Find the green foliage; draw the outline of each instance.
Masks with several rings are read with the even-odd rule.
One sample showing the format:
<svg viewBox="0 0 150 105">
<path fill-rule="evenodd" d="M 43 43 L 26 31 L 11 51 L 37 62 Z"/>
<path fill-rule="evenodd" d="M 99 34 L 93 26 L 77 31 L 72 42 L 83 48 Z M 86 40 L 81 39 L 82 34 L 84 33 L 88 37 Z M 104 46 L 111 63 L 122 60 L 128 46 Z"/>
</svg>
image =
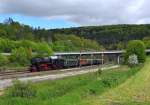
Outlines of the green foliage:
<svg viewBox="0 0 150 105">
<path fill-rule="evenodd" d="M 32 84 L 31 82 L 27 82 L 25 83 L 18 80 L 17 80 L 13 82 L 13 85 L 10 89 L 9 87 L 8 94 L 10 97 L 21 97 L 30 98 L 35 97 L 37 92 L 35 88 Z"/>
<path fill-rule="evenodd" d="M 95 96 L 94 99 L 90 102 L 95 102 L 95 104 L 94 105 L 125 105 L 150 105 L 150 103 L 149 98 L 145 98 L 148 97 L 150 97 L 149 91 L 148 87 L 149 89 L 150 74 L 149 69 L 150 71 L 150 58 L 148 57 L 145 62 L 143 67 L 134 75 L 119 86 L 114 89 L 109 90 L 109 91 L 104 94 L 100 96 L 101 98 L 98 97 L 95 101 Z M 111 101 L 105 100 L 104 102 L 104 99 L 111 99 Z M 139 101 L 140 100 L 142 101 Z"/>
<path fill-rule="evenodd" d="M 4 24 L 0 24 L 0 29 L 4 31 L 2 31 L 0 33 L 2 32 L 2 34 L 0 34 L 0 36 L 3 35 L 2 37 L 5 38 L 7 38 L 15 40 L 22 40 L 20 39 L 24 40 L 23 39 L 33 40 L 34 38 L 32 37 L 34 37 L 33 33 L 33 29 L 30 27 L 26 25 L 21 24 L 18 22 L 13 21 L 12 19 L 8 19 L 8 21 L 3 23 Z"/>
<path fill-rule="evenodd" d="M 79 37 L 74 35 L 66 35 L 56 34 L 58 35 L 54 35 L 54 38 L 55 42 L 53 43 L 53 47 L 54 51 L 82 51 L 80 50 L 84 51 L 88 51 L 93 50 L 95 51 L 96 50 L 103 50 L 103 47 L 99 45 L 96 41 L 82 38 Z"/>
<path fill-rule="evenodd" d="M 5 65 L 9 63 L 9 61 L 7 57 L 1 54 L 0 55 L 0 66 L 1 66 Z"/>
<path fill-rule="evenodd" d="M 40 27 L 36 28 L 35 29 L 27 25 L 20 24 L 19 22 L 16 22 L 11 19 L 6 20 L 3 24 L 0 24 L 0 37 L 15 40 L 24 40 L 41 41 L 51 42 L 55 42 L 57 38 L 63 40 L 71 40 L 74 46 L 78 46 L 76 47 L 79 48 L 82 42 L 79 38 L 94 40 L 104 47 L 106 49 L 112 50 L 124 48 L 128 41 L 133 40 L 141 40 L 145 38 L 145 37 L 149 37 L 150 33 L 150 26 L 149 24 L 143 25 L 117 25 L 99 26 L 81 27 L 72 28 L 60 29 L 50 29 L 52 30 L 41 29 Z M 55 37 L 56 33 L 57 34 L 61 36 L 61 35 L 64 37 Z M 72 36 L 72 35 L 76 35 L 77 36 Z M 122 44 L 117 44 L 120 43 Z"/>
<path fill-rule="evenodd" d="M 15 42 L 11 40 L 7 39 L 4 39 L 0 38 L 0 52 L 10 52 L 14 47 L 15 49 Z"/>
<path fill-rule="evenodd" d="M 128 44 L 125 55 L 125 61 L 128 62 L 128 60 L 129 56 L 134 54 L 137 55 L 139 63 L 144 63 L 146 58 L 145 47 L 144 43 L 142 41 L 138 40 L 132 40 L 134 41 L 130 41 Z"/>
<path fill-rule="evenodd" d="M 55 41 L 53 44 L 53 50 L 56 51 L 60 51 L 64 52 L 67 51 L 74 51 L 75 49 L 75 47 L 71 42 L 67 41 L 63 40 L 65 41 Z"/>
<path fill-rule="evenodd" d="M 42 43 L 38 43 L 37 46 L 36 53 L 37 51 L 37 56 L 43 57 L 44 56 L 49 56 L 53 54 L 53 51 L 49 45 L 45 42 L 40 42 Z"/>
<path fill-rule="evenodd" d="M 117 47 L 112 49 L 114 49 L 121 50 L 126 48 L 125 43 L 121 42 L 120 42 L 115 46 Z"/>
<path fill-rule="evenodd" d="M 0 66 L 14 65 L 19 66 L 26 66 L 30 63 L 30 59 L 36 54 L 36 56 L 48 56 L 52 54 L 53 52 L 50 46 L 45 42 L 40 42 L 36 43 L 32 41 L 28 40 L 23 40 L 15 41 L 13 40 L 0 38 L 0 53 L 11 53 L 10 59 L 10 63 L 8 64 L 9 59 L 8 61 L 7 57 L 1 55 L 0 58 L 1 56 L 0 63 L 1 63 Z"/>
<path fill-rule="evenodd" d="M 150 34 L 150 25 L 148 24 L 144 25 L 116 25 L 98 26 L 80 27 L 76 28 L 58 29 L 54 29 L 50 30 L 51 33 L 56 34 L 68 34 L 66 35 L 74 34 L 80 37 L 84 37 L 85 39 L 89 39 L 97 41 L 100 45 L 104 46 L 105 49 L 113 50 L 117 49 L 121 49 L 124 48 L 128 41 L 133 40 L 140 40 L 144 38 L 144 37 L 148 37 Z M 122 43 L 121 46 L 119 45 L 118 44 L 118 43 Z"/>
<path fill-rule="evenodd" d="M 10 58 L 10 61 L 14 63 L 15 64 L 16 63 L 21 65 L 25 65 L 29 64 L 30 61 L 29 61 L 31 57 L 30 56 L 29 51 L 28 53 L 28 49 L 21 47 L 13 50 L 12 50 Z"/>
<path fill-rule="evenodd" d="M 31 50 L 36 51 L 38 46 L 37 43 L 34 42 L 29 40 L 22 40 L 18 41 L 18 47 L 23 47 L 29 49 L 33 49 Z"/>
<path fill-rule="evenodd" d="M 150 49 L 150 37 L 145 37 L 143 40 L 144 43 L 147 49 Z"/>
<path fill-rule="evenodd" d="M 98 76 L 102 74 L 102 69 L 98 69 L 98 71 L 96 72 Z"/>
<path fill-rule="evenodd" d="M 85 39 L 82 38 L 83 45 L 83 49 L 88 50 L 94 50 L 98 51 L 99 50 L 103 50 L 104 48 L 97 43 L 97 42 L 93 40 Z"/>
</svg>

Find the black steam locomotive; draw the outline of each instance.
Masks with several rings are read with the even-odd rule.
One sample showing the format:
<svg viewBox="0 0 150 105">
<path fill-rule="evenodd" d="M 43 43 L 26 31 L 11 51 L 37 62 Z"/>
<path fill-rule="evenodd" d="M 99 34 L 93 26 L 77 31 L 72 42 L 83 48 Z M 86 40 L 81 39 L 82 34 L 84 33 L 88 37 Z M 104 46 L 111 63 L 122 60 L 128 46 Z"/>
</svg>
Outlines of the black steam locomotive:
<svg viewBox="0 0 150 105">
<path fill-rule="evenodd" d="M 99 60 L 95 60 L 81 59 L 63 59 L 59 58 L 56 56 L 51 56 L 49 57 L 37 58 L 33 58 L 31 61 L 30 71 L 32 72 L 41 71 L 53 70 L 60 69 L 70 68 L 73 67 L 71 68 L 75 67 L 84 66 L 93 65 L 97 65 L 101 63 Z"/>
</svg>

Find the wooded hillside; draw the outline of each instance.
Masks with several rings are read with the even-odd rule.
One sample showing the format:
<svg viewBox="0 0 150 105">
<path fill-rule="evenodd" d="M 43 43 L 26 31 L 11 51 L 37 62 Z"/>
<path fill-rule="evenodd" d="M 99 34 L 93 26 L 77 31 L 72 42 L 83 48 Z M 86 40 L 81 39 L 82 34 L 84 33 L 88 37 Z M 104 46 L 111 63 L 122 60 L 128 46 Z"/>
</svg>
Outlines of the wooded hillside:
<svg viewBox="0 0 150 105">
<path fill-rule="evenodd" d="M 84 38 L 96 40 L 98 43 L 102 44 L 105 48 L 110 49 L 120 49 L 125 46 L 128 41 L 131 40 L 139 39 L 141 40 L 145 38 L 146 37 L 150 37 L 150 25 L 148 24 L 144 24 L 146 25 L 118 25 L 100 26 L 96 26 L 82 27 L 74 28 L 62 29 L 58 29 L 48 30 L 53 34 L 59 33 L 66 34 L 74 34 Z"/>
<path fill-rule="evenodd" d="M 39 28 L 41 27 L 36 28 L 30 27 L 31 26 L 21 24 L 18 22 L 13 21 L 11 18 L 10 18 L 5 21 L 5 22 L 0 24 L 0 37 L 3 38 L 7 38 L 13 40 L 21 40 L 23 39 L 35 41 L 45 41 L 49 43 L 57 41 L 55 39 L 55 38 L 59 33 L 59 38 L 56 39 L 59 40 L 60 40 L 62 35 L 72 35 L 79 36 L 82 40 L 82 38 L 95 40 L 96 41 L 106 49 L 109 50 L 121 49 L 125 48 L 126 45 L 129 40 L 133 40 L 138 39 L 142 40 L 145 39 L 150 39 L 150 26 L 149 24 L 141 25 L 117 25 L 99 26 L 80 27 L 61 29 L 48 29 L 50 30 L 43 29 Z"/>
</svg>

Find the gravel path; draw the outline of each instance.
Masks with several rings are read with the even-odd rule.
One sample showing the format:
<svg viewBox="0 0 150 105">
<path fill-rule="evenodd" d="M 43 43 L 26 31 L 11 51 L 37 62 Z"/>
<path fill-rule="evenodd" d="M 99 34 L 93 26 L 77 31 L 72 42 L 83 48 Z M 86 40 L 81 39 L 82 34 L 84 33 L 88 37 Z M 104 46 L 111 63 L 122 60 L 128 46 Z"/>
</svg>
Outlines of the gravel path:
<svg viewBox="0 0 150 105">
<path fill-rule="evenodd" d="M 58 74 L 59 73 L 55 74 L 51 74 L 40 76 L 26 77 L 19 78 L 17 79 L 24 82 L 27 81 L 37 82 L 47 80 L 53 80 L 60 79 L 66 77 L 73 76 L 77 75 L 82 74 L 93 72 L 99 71 L 98 70 L 98 68 L 96 68 L 94 69 L 83 70 L 77 71 L 71 71 Z M 8 87 L 12 85 L 12 81 L 15 79 L 3 79 L 5 80 L 0 80 L 0 90 L 1 90 Z M 106 67 L 102 68 L 102 70 L 107 70 L 120 67 L 119 65 L 114 65 L 116 66 Z"/>
</svg>

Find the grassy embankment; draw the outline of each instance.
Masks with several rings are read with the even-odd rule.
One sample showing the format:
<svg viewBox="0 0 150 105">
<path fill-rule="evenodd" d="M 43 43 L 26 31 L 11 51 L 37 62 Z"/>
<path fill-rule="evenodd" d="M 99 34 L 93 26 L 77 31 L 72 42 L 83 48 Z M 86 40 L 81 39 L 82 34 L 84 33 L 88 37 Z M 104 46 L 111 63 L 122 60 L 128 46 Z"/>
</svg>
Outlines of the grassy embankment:
<svg viewBox="0 0 150 105">
<path fill-rule="evenodd" d="M 136 68 L 130 69 L 126 67 L 119 67 L 121 68 L 105 71 L 104 71 L 100 74 L 93 73 L 81 75 L 79 76 L 70 77 L 60 80 L 52 81 L 48 81 L 35 84 L 35 85 L 37 92 L 36 96 L 31 98 L 12 97 L 10 96 L 5 95 L 0 97 L 0 105 L 84 105 L 84 103 L 83 101 L 88 99 L 90 97 L 97 97 L 108 90 L 116 87 L 125 81 L 130 77 L 136 73 L 139 69 L 140 68 Z"/>
<path fill-rule="evenodd" d="M 125 82 L 119 86 L 106 92 L 101 95 L 97 96 L 99 97 L 92 97 L 94 96 L 87 97 L 91 100 L 84 100 L 81 102 L 87 105 L 150 105 L 150 58 L 148 58 L 143 68 L 135 75 L 130 78 Z"/>
</svg>

